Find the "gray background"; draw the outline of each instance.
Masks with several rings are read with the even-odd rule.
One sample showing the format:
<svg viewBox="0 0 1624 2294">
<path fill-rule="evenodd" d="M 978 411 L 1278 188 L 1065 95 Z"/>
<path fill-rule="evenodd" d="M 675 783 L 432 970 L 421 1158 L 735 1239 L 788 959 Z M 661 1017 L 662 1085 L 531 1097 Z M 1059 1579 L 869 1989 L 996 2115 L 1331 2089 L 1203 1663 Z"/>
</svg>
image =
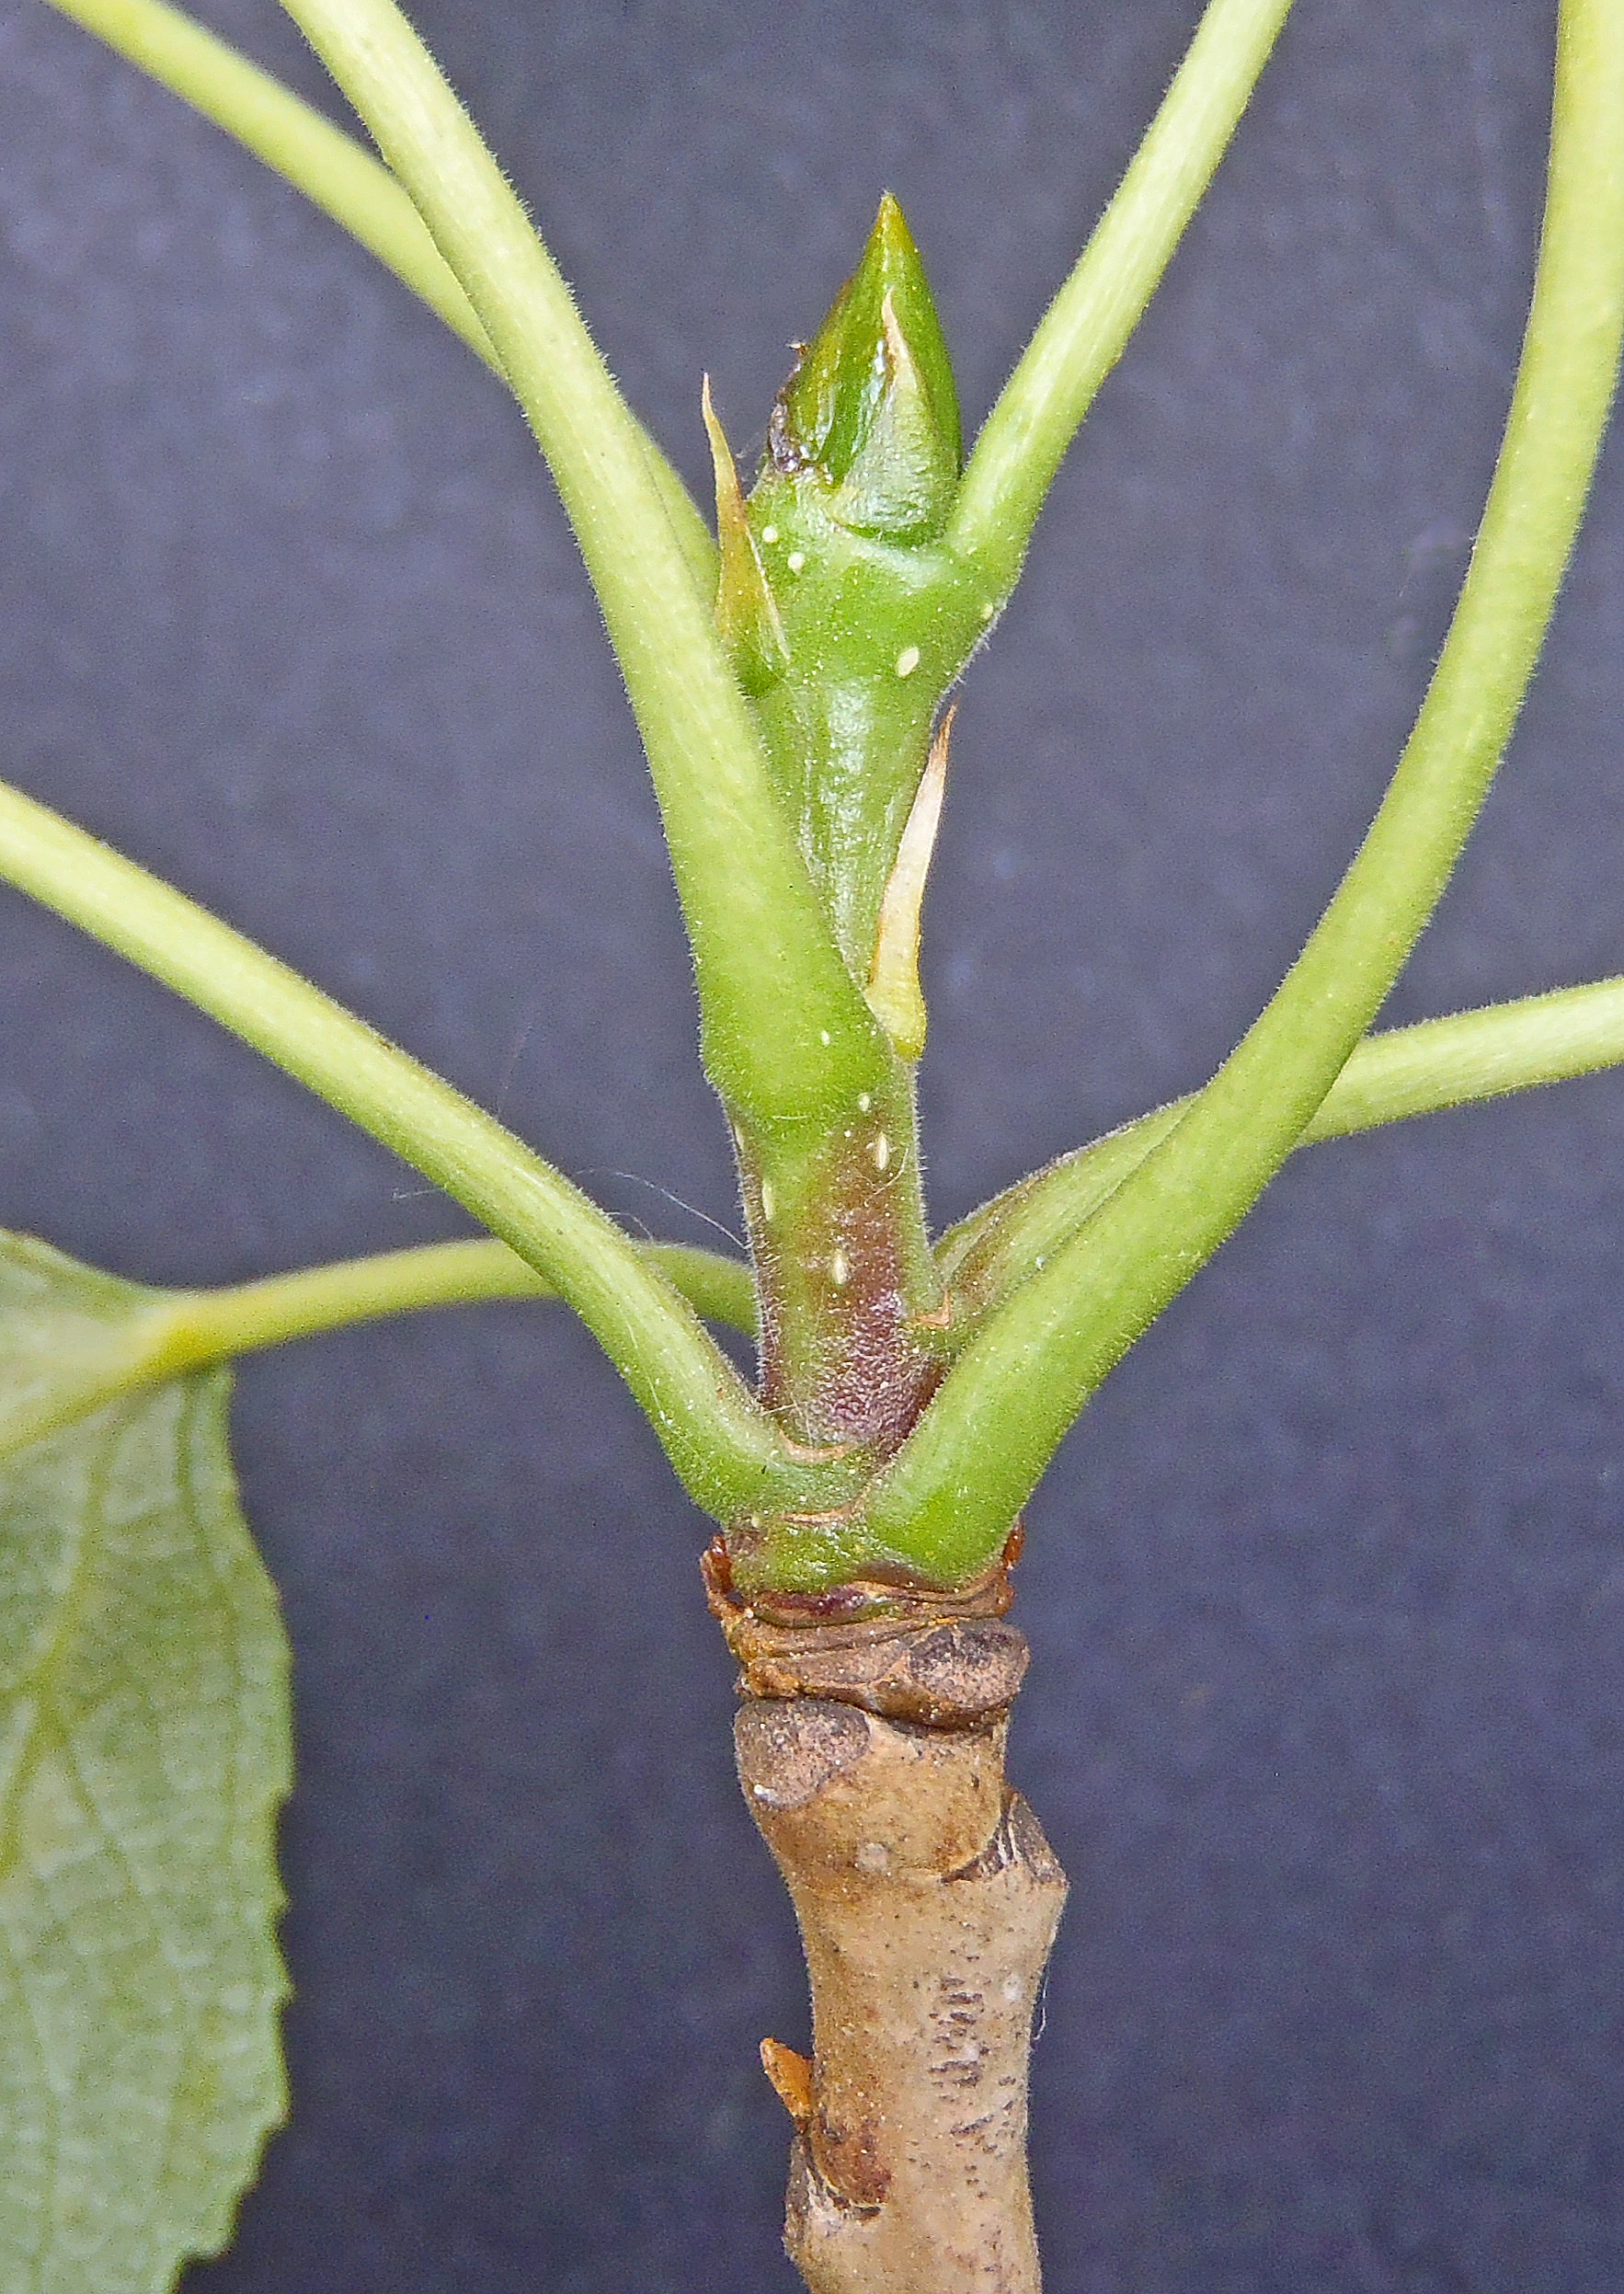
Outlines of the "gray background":
<svg viewBox="0 0 1624 2294">
<path fill-rule="evenodd" d="M 1039 1657 L 1013 1759 L 1076 1882 L 1036 2052 L 1036 2188 L 1053 2294 L 1608 2294 L 1624 2282 L 1619 1816 L 1621 1084 L 1609 1078 L 1306 1156 L 1098 1397 L 1033 1506 L 1023 1609 Z M 734 1216 L 722 1129 L 694 1065 L 692 998 L 654 811 L 592 603 L 519 419 L 475 362 L 319 217 L 32 0 L 0 0 L 0 512 L 5 769 L 265 939 L 490 1105 L 631 1220 L 699 1239 Z M 692 1560 L 704 1533 L 610 1371 L 560 1313 L 514 1307 L 443 1316 L 292 1349 L 244 1370 L 237 1421 L 246 1499 L 284 1595 L 297 1655 L 301 1780 L 285 1825 L 295 2108 L 227 2260 L 195 2272 L 188 2294 L 618 2294 L 791 2288 L 775 2226 L 786 2126 L 754 2062 L 760 2035 L 805 2037 L 791 1921 L 730 1781 L 728 1667 L 701 1607 Z M 1303 0 L 1234 155 L 1055 492 L 1022 593 L 966 692 L 927 944 L 933 1026 L 923 1085 L 934 1207 L 944 1221 L 1032 1164 L 1203 1078 L 1280 975 L 1378 797 L 1444 625 L 1504 414 L 1532 259 L 1553 12 L 1542 0 Z M 887 182 L 910 212 L 977 419 L 1112 185 L 1195 18 L 1190 2 L 423 0 L 419 17 L 541 215 L 618 373 L 691 476 L 702 476 L 701 367 L 738 441 L 759 435 L 792 338 L 817 322 Z M 214 1281 L 461 1231 L 453 1210 L 201 1019 L 8 893 L 0 900 L 0 1219 L 132 1277 Z M 1615 448 L 1504 785 L 1389 1015 L 1404 1018 L 1620 969 L 1624 465 Z M 317 94 L 322 77 L 269 0 L 212 0 L 206 15 Z"/>
</svg>

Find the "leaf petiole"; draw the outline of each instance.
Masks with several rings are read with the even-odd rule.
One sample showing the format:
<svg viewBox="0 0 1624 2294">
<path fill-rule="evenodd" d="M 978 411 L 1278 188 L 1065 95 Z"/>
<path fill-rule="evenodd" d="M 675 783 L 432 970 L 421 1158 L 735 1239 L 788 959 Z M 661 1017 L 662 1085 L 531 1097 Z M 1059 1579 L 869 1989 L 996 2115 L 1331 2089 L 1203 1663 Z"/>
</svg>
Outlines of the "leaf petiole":
<svg viewBox="0 0 1624 2294">
<path fill-rule="evenodd" d="M 1016 579 L 1029 537 L 1060 463 L 1102 383 L 1116 362 L 1170 261 L 1233 135 L 1290 9 L 1291 0 L 1211 0 L 1179 71 L 1086 247 L 1046 313 L 980 431 L 964 473 L 945 541 L 955 554 L 977 561 L 990 593 L 1006 597 Z"/>
<path fill-rule="evenodd" d="M 1383 804 L 1327 910 L 1279 991 L 1214 1079 L 1087 1224 L 1025 1281 L 958 1357 L 916 1430 L 871 1487 L 863 1510 L 875 1544 L 953 1582 L 987 1565 L 1074 1417 L 1110 1370 L 1237 1224 L 1298 1139 L 1374 1017 L 1441 894 L 1482 802 L 1527 689 L 1578 528 L 1615 388 L 1624 314 L 1624 17 L 1614 0 L 1564 0 L 1560 12 L 1548 194 L 1536 283 L 1510 414 L 1476 547 L 1439 664 Z"/>
<path fill-rule="evenodd" d="M 679 1475 L 703 1509 L 724 1518 L 781 1489 L 792 1503 L 818 1502 L 830 1485 L 784 1438 L 660 1270 L 593 1202 L 496 1120 L 309 982 L 176 889 L 17 790 L 0 784 L 0 876 L 168 985 L 266 1055 L 453 1196 L 554 1284 L 598 1337 L 653 1423 Z"/>
<path fill-rule="evenodd" d="M 1624 976 L 1426 1021 L 1367 1037 L 1358 1045 L 1297 1142 L 1299 1148 L 1594 1072 L 1624 1063 Z M 944 1334 L 947 1347 L 962 1345 L 978 1321 L 1077 1232 L 1179 1121 L 1194 1101 L 1188 1096 L 1157 1108 L 1030 1175 L 942 1235 L 936 1249 L 937 1266 L 953 1296 L 954 1314 Z"/>
<path fill-rule="evenodd" d="M 706 1071 L 737 1122 L 826 1122 L 861 1093 L 882 1088 L 889 1052 L 840 954 L 771 778 L 759 730 L 722 647 L 709 605 L 698 598 L 629 411 L 545 246 L 445 78 L 393 0 L 282 0 L 360 113 L 480 315 L 551 469 L 603 612 L 649 761 L 694 958 Z"/>
<path fill-rule="evenodd" d="M 146 1317 L 153 1376 L 240 1355 L 371 1320 L 417 1311 L 497 1301 L 557 1299 L 561 1291 L 502 1242 L 478 1237 L 360 1256 L 229 1287 L 171 1294 Z M 754 1336 L 755 1291 L 748 1265 L 715 1253 L 672 1244 L 634 1244 L 699 1314 Z"/>
</svg>

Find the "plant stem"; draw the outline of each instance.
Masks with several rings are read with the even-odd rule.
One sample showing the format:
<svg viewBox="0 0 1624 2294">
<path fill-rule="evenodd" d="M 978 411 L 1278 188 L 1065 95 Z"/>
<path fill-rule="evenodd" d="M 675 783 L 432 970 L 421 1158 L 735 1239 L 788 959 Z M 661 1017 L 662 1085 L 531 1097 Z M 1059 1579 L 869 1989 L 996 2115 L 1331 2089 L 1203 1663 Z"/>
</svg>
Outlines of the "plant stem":
<svg viewBox="0 0 1624 2294">
<path fill-rule="evenodd" d="M 1624 313 L 1624 12 L 1614 0 L 1564 0 L 1560 14 L 1550 178 L 1538 270 L 1513 403 L 1481 532 L 1445 648 L 1387 797 L 1353 865 L 1285 983 L 1217 1077 L 1081 1233 L 1029 1279 L 958 1359 L 915 1433 L 863 1499 L 863 1535 L 948 1583 L 986 1566 L 1073 1417 L 1109 1370 L 1234 1227 L 1297 1141 L 1380 1005 L 1437 900 L 1485 795 L 1526 690 L 1576 533 L 1613 392 Z M 797 1559 L 762 1557 L 763 1567 L 794 1566 L 818 1577 L 838 1558 L 790 1532 Z"/>
<path fill-rule="evenodd" d="M 695 962 L 706 1071 L 733 1115 L 764 1124 L 825 1119 L 883 1080 L 888 1057 L 878 1028 L 841 959 L 772 785 L 756 724 L 723 651 L 711 614 L 696 598 L 631 418 L 546 248 L 456 97 L 393 0 L 282 0 L 362 116 L 480 315 L 551 467 L 604 613 L 650 762 Z"/>
<path fill-rule="evenodd" d="M 855 1704 L 808 1695 L 746 1699 L 735 1723 L 740 1787 L 794 1899 L 812 1990 L 814 2053 L 810 2061 L 769 2039 L 762 2059 L 795 2121 L 783 2244 L 815 2294 L 1040 2294 L 1026 2162 L 1028 2065 L 1034 2013 L 1066 1893 L 1066 1879 L 1028 1806 L 1004 1782 L 1005 1716 L 957 1727 L 898 1723 Z"/>
<path fill-rule="evenodd" d="M 0 875 L 208 1012 L 452 1195 L 550 1281 L 593 1331 L 652 1421 L 679 1476 L 703 1508 L 724 1519 L 772 1488 L 800 1503 L 828 1485 L 761 1408 L 689 1306 L 633 1242 L 588 1198 L 488 1115 L 297 974 L 180 893 L 21 793 L 0 784 Z"/>
<path fill-rule="evenodd" d="M 1032 1810 L 1005 1783 L 1002 1759 L 1010 1709 L 1028 1667 L 1025 1637 L 1006 1620 L 1010 1587 L 1003 1570 L 968 1596 L 901 1595 L 892 1614 L 776 1623 L 738 1599 L 712 1553 L 705 1567 L 708 1601 L 741 1669 L 735 1740 L 740 1787 L 795 1903 L 813 1998 L 813 2059 L 767 2039 L 762 2065 L 794 2121 L 784 2245 L 815 2294 L 1038 2294 L 1038 2265 L 1025 2163 L 1028 2061 L 1034 2010 L 1067 1888 Z"/>
<path fill-rule="evenodd" d="M 1211 0 L 1167 96 L 1081 258 L 1041 323 L 985 424 L 966 468 L 945 540 L 952 550 L 978 561 L 989 595 L 1002 598 L 1013 587 L 1029 536 L 1061 460 L 1093 396 L 1117 360 L 1169 262 L 1232 136 L 1291 6 L 1291 0 Z"/>
<path fill-rule="evenodd" d="M 1481 1102 L 1624 1063 L 1624 976 L 1427 1021 L 1367 1038 L 1357 1046 L 1297 1142 L 1301 1147 L 1474 1102 Z M 1185 1097 L 1157 1109 L 1027 1176 L 944 1234 L 937 1245 L 937 1264 L 952 1292 L 954 1311 L 946 1343 L 957 1347 L 978 1321 L 1075 1233 L 1188 1111 L 1194 1099 Z"/>
<path fill-rule="evenodd" d="M 1311 1143 L 1600 1071 L 1624 1061 L 1624 976 L 1474 1010 L 1369 1037 L 1358 1046 L 1302 1134 L 1302 1144 Z"/>
</svg>

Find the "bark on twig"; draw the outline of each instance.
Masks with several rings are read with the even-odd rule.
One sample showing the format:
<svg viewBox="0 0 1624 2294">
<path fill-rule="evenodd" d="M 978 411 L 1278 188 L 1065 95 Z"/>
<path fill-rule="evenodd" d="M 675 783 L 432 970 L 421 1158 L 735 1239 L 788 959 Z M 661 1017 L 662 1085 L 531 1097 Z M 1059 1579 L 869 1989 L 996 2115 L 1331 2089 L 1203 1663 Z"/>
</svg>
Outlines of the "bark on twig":
<svg viewBox="0 0 1624 2294">
<path fill-rule="evenodd" d="M 784 2245 L 814 2294 L 1034 2294 L 1039 2282 L 1025 2162 L 1027 2070 L 1033 2013 L 1067 1886 L 1032 1811 L 1003 1780 L 1008 1707 L 1026 1668 L 1025 1639 L 998 1613 L 1009 1603 L 1005 1571 L 959 1599 L 863 1589 L 890 1613 L 809 1624 L 767 1618 L 735 1600 L 715 1559 L 707 1574 L 713 1606 L 743 1668 L 735 1740 L 744 1796 L 792 1892 L 806 1953 L 813 2002 L 813 2059 L 768 2039 L 762 2063 L 794 2121 Z"/>
</svg>

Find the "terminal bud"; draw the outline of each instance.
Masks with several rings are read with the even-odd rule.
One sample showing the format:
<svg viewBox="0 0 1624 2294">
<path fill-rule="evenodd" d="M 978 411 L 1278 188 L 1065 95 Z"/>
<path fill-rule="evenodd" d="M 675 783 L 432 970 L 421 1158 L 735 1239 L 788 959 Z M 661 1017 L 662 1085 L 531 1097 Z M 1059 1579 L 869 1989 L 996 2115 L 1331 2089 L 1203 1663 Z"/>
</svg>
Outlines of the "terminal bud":
<svg viewBox="0 0 1624 2294">
<path fill-rule="evenodd" d="M 829 487 L 828 511 L 842 525 L 879 539 L 908 544 L 932 538 L 945 522 L 961 466 L 961 435 L 957 397 L 948 353 L 922 265 L 899 205 L 886 193 L 860 262 L 778 396 L 769 431 L 771 467 L 782 476 L 814 471 Z"/>
</svg>

